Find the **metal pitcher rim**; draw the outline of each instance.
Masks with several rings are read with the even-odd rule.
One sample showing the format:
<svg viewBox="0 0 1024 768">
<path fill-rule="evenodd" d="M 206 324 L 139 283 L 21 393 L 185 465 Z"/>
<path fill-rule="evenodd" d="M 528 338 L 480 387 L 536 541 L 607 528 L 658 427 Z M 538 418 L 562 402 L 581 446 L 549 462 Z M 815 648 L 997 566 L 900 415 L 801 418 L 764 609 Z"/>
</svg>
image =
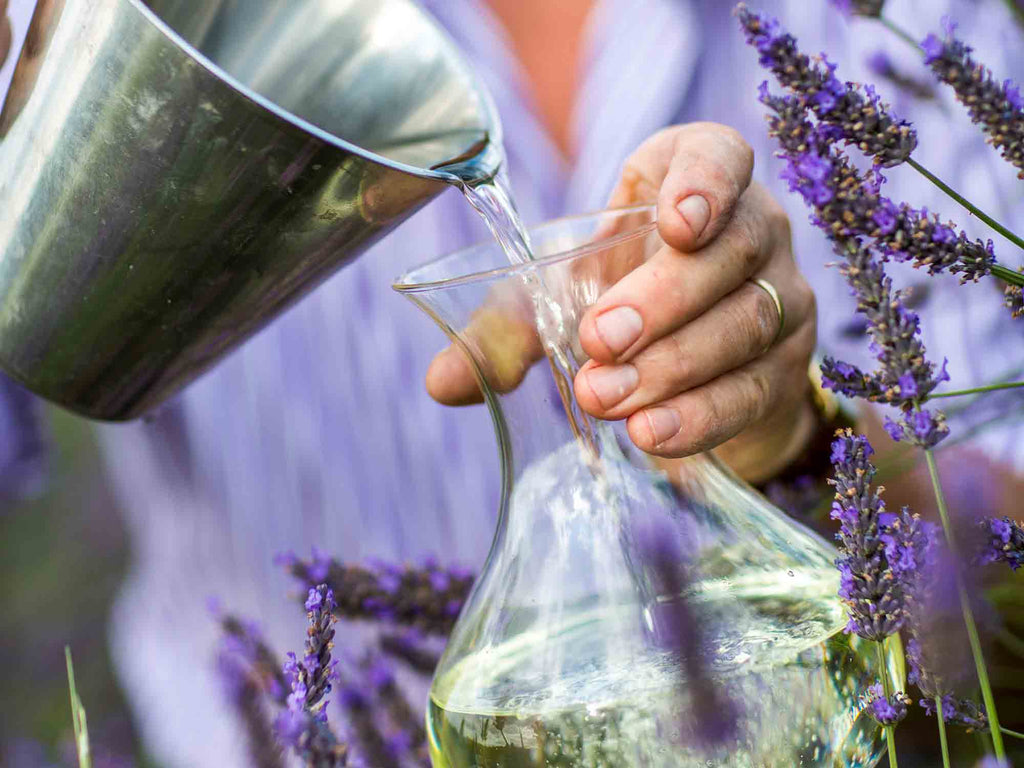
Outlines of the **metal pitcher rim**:
<svg viewBox="0 0 1024 768">
<path fill-rule="evenodd" d="M 226 83 L 239 94 L 269 111 L 279 118 L 329 144 L 346 151 L 357 154 L 389 168 L 420 177 L 451 183 L 460 181 L 456 175 L 445 171 L 419 167 L 396 161 L 357 145 L 323 129 L 291 112 L 247 86 L 214 62 L 178 33 L 142 0 L 125 0 L 139 11 L 143 17 L 184 52 L 213 75 Z M 463 68 L 476 86 L 475 91 L 481 99 L 488 118 L 488 142 L 495 146 L 501 146 L 503 136 L 497 109 L 489 90 L 484 86 L 473 69 L 463 62 Z M 448 41 L 454 50 L 460 50 L 449 34 L 425 9 L 414 3 L 433 27 L 438 35 Z"/>
</svg>

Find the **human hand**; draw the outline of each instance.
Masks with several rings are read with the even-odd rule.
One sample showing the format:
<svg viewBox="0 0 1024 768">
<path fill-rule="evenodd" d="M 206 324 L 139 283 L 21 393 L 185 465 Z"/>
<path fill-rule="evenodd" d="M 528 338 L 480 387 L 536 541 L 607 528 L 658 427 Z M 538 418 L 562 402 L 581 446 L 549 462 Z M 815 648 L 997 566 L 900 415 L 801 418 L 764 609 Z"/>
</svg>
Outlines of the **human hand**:
<svg viewBox="0 0 1024 768">
<path fill-rule="evenodd" d="M 816 419 L 808 393 L 807 367 L 815 341 L 814 296 L 792 260 L 787 216 L 762 187 L 750 184 L 752 151 L 733 130 L 708 123 L 666 129 L 643 144 L 628 162 L 610 202 L 612 207 L 658 198 L 658 229 L 665 246 L 645 263 L 625 269 L 581 319 L 578 338 L 588 357 L 574 384 L 579 406 L 599 419 L 626 419 L 629 435 L 638 447 L 659 457 L 679 457 L 720 446 L 719 455 L 746 479 L 757 482 L 776 474 L 800 452 L 815 429 Z M 501 392 L 513 388 L 541 351 L 523 304 L 506 298 L 482 306 L 464 333 L 486 348 L 496 369 L 485 374 Z M 436 357 L 427 373 L 427 391 L 443 404 L 462 404 L 480 400 L 471 368 L 460 352 L 450 348 Z M 749 279 L 762 277 L 775 287 L 785 308 L 785 327 L 780 330 L 778 312 L 770 295 Z M 675 204 L 694 195 L 681 214 Z"/>
<path fill-rule="evenodd" d="M 582 348 L 590 358 L 576 377 L 575 394 L 582 409 L 602 419 L 626 419 L 629 436 L 640 449 L 657 456 L 675 458 L 718 447 L 718 454 L 745 478 L 756 483 L 774 475 L 799 454 L 815 429 L 816 419 L 809 395 L 808 366 L 816 339 L 815 295 L 796 267 L 791 248 L 789 222 L 782 208 L 761 185 L 751 183 L 753 152 L 738 133 L 721 125 L 699 123 L 669 128 L 648 139 L 629 159 L 609 204 L 613 207 L 656 198 L 662 250 L 614 284 L 588 311 L 578 328 Z M 771 295 L 750 280 L 759 278 L 775 286 L 784 308 L 784 328 Z"/>
</svg>

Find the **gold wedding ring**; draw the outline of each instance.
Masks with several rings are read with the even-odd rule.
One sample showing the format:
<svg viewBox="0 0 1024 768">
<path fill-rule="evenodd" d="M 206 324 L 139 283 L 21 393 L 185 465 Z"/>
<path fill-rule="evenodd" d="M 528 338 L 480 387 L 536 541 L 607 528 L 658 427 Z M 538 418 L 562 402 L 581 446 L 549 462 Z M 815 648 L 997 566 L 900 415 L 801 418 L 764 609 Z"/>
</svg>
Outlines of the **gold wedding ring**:
<svg viewBox="0 0 1024 768">
<path fill-rule="evenodd" d="M 777 311 L 779 323 L 776 334 L 768 346 L 769 349 L 777 342 L 783 331 L 785 320 L 784 306 L 777 290 L 770 282 L 762 278 L 751 278 L 750 281 L 762 289 L 769 295 L 773 302 Z"/>
</svg>

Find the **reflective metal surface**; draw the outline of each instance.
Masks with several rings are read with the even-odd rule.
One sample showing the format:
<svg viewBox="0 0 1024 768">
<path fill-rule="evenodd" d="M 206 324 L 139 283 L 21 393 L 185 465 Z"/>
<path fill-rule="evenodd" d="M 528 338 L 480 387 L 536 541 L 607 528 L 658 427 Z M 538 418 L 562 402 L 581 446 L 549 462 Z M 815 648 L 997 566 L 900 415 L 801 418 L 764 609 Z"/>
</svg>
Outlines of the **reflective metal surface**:
<svg viewBox="0 0 1024 768">
<path fill-rule="evenodd" d="M 500 131 L 491 102 L 440 30 L 410 0 L 85 0 L 41 0 L 0 116 L 0 366 L 32 391 L 87 416 L 106 419 L 129 419 L 150 410 L 438 193 L 458 175 L 473 182 L 496 172 Z"/>
</svg>

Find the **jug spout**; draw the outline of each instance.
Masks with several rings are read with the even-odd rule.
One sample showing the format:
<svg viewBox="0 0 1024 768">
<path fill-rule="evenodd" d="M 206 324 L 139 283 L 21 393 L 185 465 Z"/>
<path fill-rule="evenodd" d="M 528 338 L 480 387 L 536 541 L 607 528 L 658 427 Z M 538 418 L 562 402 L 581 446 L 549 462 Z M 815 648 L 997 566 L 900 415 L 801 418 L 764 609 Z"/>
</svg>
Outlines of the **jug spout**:
<svg viewBox="0 0 1024 768">
<path fill-rule="evenodd" d="M 125 420 L 149 412 L 451 184 L 492 178 L 501 163 L 501 128 L 491 100 L 444 32 L 412 0 L 249 0 L 245 3 L 168 0 L 39 0 L 29 35 L 0 114 L 0 349 L 0 367 L 34 393 L 91 418 Z"/>
</svg>

